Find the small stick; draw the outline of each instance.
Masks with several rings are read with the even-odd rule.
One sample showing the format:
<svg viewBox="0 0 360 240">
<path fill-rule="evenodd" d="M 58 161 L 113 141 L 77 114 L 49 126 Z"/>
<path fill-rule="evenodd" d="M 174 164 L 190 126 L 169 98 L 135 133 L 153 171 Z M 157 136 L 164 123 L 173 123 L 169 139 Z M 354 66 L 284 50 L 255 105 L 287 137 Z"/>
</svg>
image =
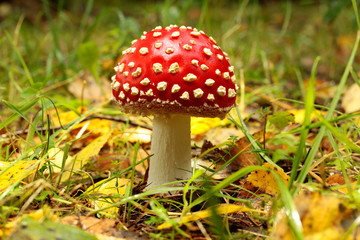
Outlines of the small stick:
<svg viewBox="0 0 360 240">
<path fill-rule="evenodd" d="M 265 94 L 261 93 L 254 93 L 254 94 L 271 103 L 272 104 L 276 105 L 284 109 L 289 110 L 294 108 L 291 105 L 281 102 L 280 101 Z M 254 89 L 251 88 L 247 86 L 246 85 L 245 90 L 248 92 L 254 92 Z"/>
</svg>

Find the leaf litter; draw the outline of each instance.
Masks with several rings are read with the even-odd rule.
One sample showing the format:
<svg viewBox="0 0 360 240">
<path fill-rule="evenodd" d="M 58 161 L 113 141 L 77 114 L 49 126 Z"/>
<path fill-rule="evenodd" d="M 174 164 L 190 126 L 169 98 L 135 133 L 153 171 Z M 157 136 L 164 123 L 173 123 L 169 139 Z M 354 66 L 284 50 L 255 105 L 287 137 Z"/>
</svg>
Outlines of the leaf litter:
<svg viewBox="0 0 360 240">
<path fill-rule="evenodd" d="M 245 188 L 237 194 L 238 198 L 253 199 L 252 207 L 238 205 L 238 203 L 223 203 L 218 207 L 216 212 L 233 222 L 240 221 L 243 229 L 249 229 L 253 231 L 254 227 L 265 226 L 263 222 L 258 222 L 253 218 L 251 213 L 264 213 L 264 205 L 260 202 L 268 202 L 265 207 L 269 210 L 270 204 L 266 198 L 260 197 L 263 194 L 271 196 L 278 196 L 279 190 L 275 179 L 270 171 L 262 170 L 258 170 L 253 172 L 245 178 L 238 181 L 239 186 Z M 101 211 L 107 219 L 102 220 L 94 217 L 81 217 L 81 222 L 89 221 L 95 225 L 109 221 L 110 226 L 118 226 L 117 218 L 121 217 L 124 213 L 119 212 L 118 207 L 111 207 L 115 204 L 124 196 L 126 187 L 130 180 L 125 178 L 117 178 L 107 179 L 105 178 L 93 184 L 88 185 L 86 190 L 84 187 L 84 195 L 89 197 L 84 204 L 95 210 L 101 215 Z M 101 135 L 89 142 L 78 152 L 67 157 L 65 167 L 62 171 L 60 176 L 63 181 L 69 180 L 69 176 L 74 176 L 73 173 L 83 175 L 80 170 L 85 166 L 94 163 L 112 149 L 118 137 L 128 139 L 126 141 L 134 143 L 136 140 L 142 143 L 146 150 L 150 141 L 144 141 L 142 135 L 142 130 L 138 133 L 131 136 L 133 140 L 128 141 L 129 137 L 122 132 L 114 133 L 115 130 L 109 132 L 108 125 L 100 125 L 97 126 L 105 126 L 103 130 L 99 132 Z M 232 173 L 246 166 L 261 165 L 256 153 L 252 151 L 251 145 L 245 137 L 242 137 L 237 140 L 229 140 L 229 144 L 222 147 L 218 147 L 213 145 L 209 142 L 202 146 L 201 153 L 208 152 L 202 156 L 203 161 L 207 161 L 212 164 L 214 171 L 223 164 L 231 160 L 230 164 L 224 169 L 222 177 L 215 177 L 215 179 L 224 179 Z M 198 228 L 193 229 L 201 220 L 207 222 L 207 218 L 211 217 L 211 209 L 200 210 L 200 209 L 177 219 L 172 218 L 177 226 L 185 225 L 189 232 L 194 235 Z M 59 148 L 53 148 L 49 153 L 49 159 L 58 169 L 64 158 L 64 152 Z M 289 177 L 282 170 L 275 167 L 268 163 L 262 166 L 275 171 L 286 184 Z M 149 221 L 148 214 L 143 215 L 138 207 L 136 213 L 133 217 L 138 217 L 137 222 L 142 222 Z M 167 231 L 174 223 L 167 223 L 166 221 L 156 227 L 158 230 Z M 79 218 L 78 216 L 74 216 L 72 221 L 71 215 L 60 221 L 75 225 Z M 139 229 L 133 225 L 126 224 L 122 228 L 131 230 L 126 230 L 127 234 L 131 235 L 131 231 L 138 231 Z M 261 131 L 253 135 L 258 139 L 260 143 L 264 143 L 264 133 Z M 99 239 L 107 239 L 106 235 L 102 233 L 93 232 L 85 228 Z M 266 142 L 272 139 L 276 134 L 268 132 L 265 135 Z M 170 199 L 181 202 L 182 196 L 172 195 Z M 224 193 L 233 194 L 234 188 L 223 189 Z M 130 166 L 131 152 L 126 161 L 130 164 L 120 167 L 123 169 Z M 144 170 L 138 171 L 140 177 L 146 174 L 146 166 Z M 334 180 L 328 180 L 329 186 L 335 186 Z M 138 226 L 147 227 L 149 231 L 155 231 L 142 223 Z M 147 206 L 150 201 L 143 201 L 141 205 Z M 193 126 L 199 125 L 199 121 L 194 121 Z M 98 134 L 90 129 L 89 134 Z M 194 156 L 202 154 L 193 151 Z M 85 137 L 78 140 L 80 141 L 87 141 Z M 15 166 L 21 168 L 25 167 L 20 164 Z M 243 194 L 247 191 L 254 193 L 252 194 Z M 201 130 L 202 134 L 206 134 L 206 130 Z M 118 157 L 110 161 L 119 161 Z M 36 227 L 35 223 L 28 223 L 32 226 Z M 53 168 L 53 173 L 60 173 Z M 168 213 L 173 212 L 169 206 Z M 23 233 L 15 231 L 15 235 Z M 118 234 L 124 230 L 116 230 Z M 83 125 L 74 128 L 81 128 L 85 125 Z M 339 180 L 340 185 L 345 183 Z M 29 175 L 21 175 L 24 178 Z M 109 145 L 111 147 L 104 147 L 105 145 Z M 139 158 L 142 158 L 148 154 L 146 154 Z M 258 201 L 260 205 L 255 204 Z M 204 118 L 204 122 L 208 121 Z"/>
</svg>

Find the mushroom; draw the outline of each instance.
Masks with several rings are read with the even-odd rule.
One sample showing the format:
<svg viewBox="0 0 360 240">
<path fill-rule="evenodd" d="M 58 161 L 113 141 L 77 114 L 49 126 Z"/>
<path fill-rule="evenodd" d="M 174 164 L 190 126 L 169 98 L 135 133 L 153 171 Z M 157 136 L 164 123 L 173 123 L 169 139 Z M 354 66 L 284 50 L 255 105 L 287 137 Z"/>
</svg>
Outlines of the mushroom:
<svg viewBox="0 0 360 240">
<path fill-rule="evenodd" d="M 165 28 L 157 27 L 150 32 L 145 32 L 138 40 L 134 40 L 131 47 L 123 51 L 123 57 L 115 68 L 116 74 L 112 78 L 112 90 L 113 98 L 124 112 L 133 114 L 154 115 L 151 148 L 152 155 L 149 166 L 148 188 L 156 187 L 163 184 L 177 180 L 191 178 L 191 153 L 190 116 L 213 117 L 223 118 L 236 105 L 236 89 L 233 67 L 229 64 L 227 54 L 222 51 L 213 38 L 205 35 L 203 31 L 199 31 L 195 28 L 171 25 Z"/>
</svg>

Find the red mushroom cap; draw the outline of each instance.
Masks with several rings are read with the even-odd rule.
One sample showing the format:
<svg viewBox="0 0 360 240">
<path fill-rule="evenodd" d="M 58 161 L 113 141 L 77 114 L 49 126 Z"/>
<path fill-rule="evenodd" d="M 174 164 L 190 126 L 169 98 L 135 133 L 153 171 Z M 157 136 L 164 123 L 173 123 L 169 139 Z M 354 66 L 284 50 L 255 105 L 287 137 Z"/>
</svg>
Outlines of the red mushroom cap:
<svg viewBox="0 0 360 240">
<path fill-rule="evenodd" d="M 223 118 L 230 109 L 235 106 L 236 94 L 235 76 L 232 67 L 228 61 L 227 54 L 222 51 L 213 38 L 207 36 L 201 31 L 189 27 L 171 25 L 165 28 L 157 27 L 149 33 L 145 32 L 138 40 L 134 40 L 132 46 L 123 52 L 123 57 L 115 68 L 116 74 L 112 78 L 112 91 L 114 100 L 121 105 L 122 111 L 144 115 L 167 114 L 176 113 L 207 117 L 218 117 Z"/>
</svg>

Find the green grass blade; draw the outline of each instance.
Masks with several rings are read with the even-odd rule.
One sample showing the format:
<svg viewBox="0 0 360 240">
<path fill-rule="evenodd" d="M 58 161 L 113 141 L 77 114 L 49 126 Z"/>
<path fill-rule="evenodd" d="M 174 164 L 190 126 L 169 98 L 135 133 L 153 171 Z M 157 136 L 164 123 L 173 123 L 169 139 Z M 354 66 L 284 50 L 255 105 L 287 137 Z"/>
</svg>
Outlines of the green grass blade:
<svg viewBox="0 0 360 240">
<path fill-rule="evenodd" d="M 301 132 L 300 139 L 297 150 L 294 160 L 290 176 L 289 185 L 289 189 L 291 188 L 294 181 L 295 181 L 296 175 L 297 174 L 300 163 L 306 149 L 305 146 L 306 141 L 309 131 L 309 126 L 311 122 L 311 115 L 313 111 L 314 107 L 315 95 L 315 80 L 316 70 L 320 59 L 321 58 L 317 57 L 314 62 L 313 66 L 309 85 L 306 96 L 305 103 L 305 112 L 304 121 L 301 128 Z"/>
<path fill-rule="evenodd" d="M 0 130 L 2 129 L 12 122 L 18 117 L 20 116 L 24 116 L 24 112 L 25 113 L 33 106 L 38 102 L 39 98 L 34 98 L 34 99 L 27 102 L 21 107 L 16 109 L 15 113 L 13 114 L 3 122 L 0 125 Z M 13 106 L 13 105 L 8 103 L 7 101 L 3 100 L 4 104 Z"/>
<path fill-rule="evenodd" d="M 27 117 L 23 114 L 21 110 L 17 108 L 12 104 L 5 100 L 3 100 L 3 103 L 14 112 L 25 120 L 30 123 L 30 122 Z"/>
<path fill-rule="evenodd" d="M 354 238 L 355 237 L 352 237 L 357 235 L 357 230 L 360 225 L 360 216 L 358 216 L 353 222 L 347 230 L 343 236 L 342 240 L 345 240 Z"/>
<path fill-rule="evenodd" d="M 284 206 L 284 208 L 286 215 L 287 215 L 290 227 L 293 233 L 295 238 L 294 239 L 300 240 L 304 239 L 303 232 L 302 223 L 300 217 L 288 188 L 281 179 L 275 172 L 271 170 L 272 174 L 274 175 L 278 185 L 280 192 L 280 197 Z"/>
<path fill-rule="evenodd" d="M 195 180 L 196 179 L 200 177 L 204 174 L 204 171 L 197 169 L 199 170 L 195 170 L 195 172 L 190 179 L 189 179 L 184 187 L 183 194 L 183 201 L 184 205 L 182 213 L 182 216 L 184 216 L 189 212 L 187 211 L 191 209 L 187 206 L 189 206 L 189 202 L 187 200 L 187 194 L 189 190 L 191 185 Z M 190 203 L 192 201 L 191 197 L 190 199 Z M 192 196 L 192 194 L 189 195 Z"/>
</svg>

